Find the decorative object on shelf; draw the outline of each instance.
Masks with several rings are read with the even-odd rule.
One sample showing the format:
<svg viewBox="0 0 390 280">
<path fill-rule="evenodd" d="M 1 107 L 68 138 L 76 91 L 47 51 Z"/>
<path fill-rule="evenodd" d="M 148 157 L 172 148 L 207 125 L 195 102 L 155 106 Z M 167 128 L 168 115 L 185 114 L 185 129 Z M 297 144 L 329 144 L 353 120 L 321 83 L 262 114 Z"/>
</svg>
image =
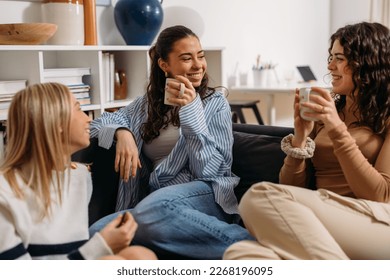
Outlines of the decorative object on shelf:
<svg viewBox="0 0 390 280">
<path fill-rule="evenodd" d="M 42 17 L 44 21 L 57 24 L 58 28 L 57 32 L 53 37 L 48 40 L 48 44 L 61 45 L 84 45 L 84 9 L 83 0 L 44 0 L 42 6 Z"/>
<path fill-rule="evenodd" d="M 117 100 L 122 100 L 127 98 L 127 79 L 126 74 L 124 70 L 116 70 L 115 73 L 115 92 L 114 99 Z"/>
<path fill-rule="evenodd" d="M 54 35 L 57 29 L 57 25 L 49 23 L 14 23 L 10 24 L 0 24 L 0 45 L 34 45 L 41 44 L 45 42 Z"/>
<path fill-rule="evenodd" d="M 96 18 L 96 0 L 83 0 L 84 2 L 84 45 L 97 45 L 97 39 Z"/>
<path fill-rule="evenodd" d="M 161 5 L 163 1 L 155 0 L 119 0 L 116 4 L 114 10 L 114 18 L 118 29 L 125 41 L 127 45 L 151 45 L 151 44 L 159 31 L 162 24 L 164 15 L 163 10 Z"/>
</svg>

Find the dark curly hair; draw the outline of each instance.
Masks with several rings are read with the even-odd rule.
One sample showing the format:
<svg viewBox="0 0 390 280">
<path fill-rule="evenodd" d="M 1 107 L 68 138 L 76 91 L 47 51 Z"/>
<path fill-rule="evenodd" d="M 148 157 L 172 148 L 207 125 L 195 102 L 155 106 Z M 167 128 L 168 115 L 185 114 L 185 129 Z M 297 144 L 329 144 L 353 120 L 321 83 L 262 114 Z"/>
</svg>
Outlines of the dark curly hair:
<svg viewBox="0 0 390 280">
<path fill-rule="evenodd" d="M 330 38 L 329 60 L 331 56 L 331 49 L 336 39 L 344 49 L 344 54 L 348 61 L 348 65 L 352 72 L 352 78 L 354 86 L 353 92 L 358 89 L 357 95 L 352 95 L 355 101 L 356 105 L 354 113 L 358 119 L 357 125 L 364 126 L 368 126 L 373 129 L 374 133 L 382 135 L 386 132 L 386 125 L 389 119 L 390 105 L 390 34 L 388 28 L 378 23 L 361 22 L 356 24 L 348 25 L 337 30 Z M 339 112 L 346 106 L 346 95 L 336 95 L 336 107 Z"/>
<path fill-rule="evenodd" d="M 149 79 L 149 83 L 147 87 L 148 111 L 148 117 L 147 122 L 142 124 L 141 133 L 143 139 L 146 143 L 150 143 L 154 139 L 158 137 L 160 129 L 165 128 L 171 123 L 175 126 L 179 127 L 180 125 L 179 114 L 178 116 L 179 107 L 175 106 L 175 107 L 164 105 L 165 72 L 159 67 L 158 61 L 160 58 L 165 61 L 167 61 L 169 55 L 173 50 L 174 43 L 186 37 L 194 37 L 200 40 L 195 33 L 187 27 L 179 25 L 176 25 L 165 29 L 160 33 L 154 46 L 150 47 L 149 54 L 151 61 L 151 67 Z M 215 89 L 209 87 L 208 84 L 209 79 L 207 73 L 205 73 L 200 85 L 201 86 L 195 88 L 201 99 L 205 99 L 206 98 L 215 92 Z"/>
</svg>

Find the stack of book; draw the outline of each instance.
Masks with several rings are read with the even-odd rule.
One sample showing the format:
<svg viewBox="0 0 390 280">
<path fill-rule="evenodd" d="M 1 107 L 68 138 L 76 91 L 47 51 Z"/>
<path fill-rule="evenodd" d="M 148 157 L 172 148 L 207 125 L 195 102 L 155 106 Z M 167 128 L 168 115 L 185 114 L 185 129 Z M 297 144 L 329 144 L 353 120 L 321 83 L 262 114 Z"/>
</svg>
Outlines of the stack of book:
<svg viewBox="0 0 390 280">
<path fill-rule="evenodd" d="M 25 88 L 27 83 L 27 80 L 10 80 L 8 81 L 0 81 L 0 115 L 7 114 L 8 109 L 12 99 L 15 94 L 19 91 Z"/>
<path fill-rule="evenodd" d="M 56 82 L 61 83 L 68 86 L 70 90 L 75 96 L 75 98 L 79 101 L 81 105 L 86 105 L 91 104 L 90 90 L 90 86 L 86 83 L 84 81 L 85 76 L 90 76 L 91 72 L 90 68 L 45 68 L 44 71 L 44 79 L 43 77 L 44 82 Z"/>
<path fill-rule="evenodd" d="M 86 105 L 91 104 L 90 91 L 90 86 L 87 84 L 77 84 L 73 85 L 68 85 L 68 86 L 70 90 L 78 101 L 79 101 L 80 105 Z"/>
</svg>

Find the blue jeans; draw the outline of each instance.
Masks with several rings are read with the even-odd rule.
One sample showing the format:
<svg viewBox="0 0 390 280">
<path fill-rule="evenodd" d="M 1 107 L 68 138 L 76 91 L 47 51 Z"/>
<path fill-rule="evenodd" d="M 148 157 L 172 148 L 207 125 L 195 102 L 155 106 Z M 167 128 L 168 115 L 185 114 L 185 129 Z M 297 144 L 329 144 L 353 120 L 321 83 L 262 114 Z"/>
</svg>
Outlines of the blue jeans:
<svg viewBox="0 0 390 280">
<path fill-rule="evenodd" d="M 200 181 L 194 181 L 189 183 L 165 187 L 152 193 L 145 198 L 134 208 L 129 210 L 139 225 L 132 244 L 142 245 L 151 249 L 158 255 L 178 257 L 189 259 L 221 259 L 226 247 L 240 240 L 254 240 L 247 230 L 234 222 L 236 215 L 226 214 L 214 199 L 214 194 L 210 184 Z M 90 228 L 91 237 L 96 232 L 100 230 L 119 214 L 115 213 L 98 220 Z"/>
</svg>

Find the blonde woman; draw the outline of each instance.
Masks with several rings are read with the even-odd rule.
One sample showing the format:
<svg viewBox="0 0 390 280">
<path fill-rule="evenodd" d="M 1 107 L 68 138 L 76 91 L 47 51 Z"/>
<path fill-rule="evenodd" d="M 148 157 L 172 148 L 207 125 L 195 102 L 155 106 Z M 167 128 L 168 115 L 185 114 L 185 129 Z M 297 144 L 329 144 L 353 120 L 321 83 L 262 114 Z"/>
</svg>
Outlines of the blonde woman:
<svg viewBox="0 0 390 280">
<path fill-rule="evenodd" d="M 124 219 L 119 216 L 89 240 L 88 229 L 88 204 L 92 189 L 91 176 L 84 165 L 71 163 L 71 154 L 89 145 L 89 128 L 91 120 L 81 109 L 79 103 L 64 85 L 53 83 L 32 85 L 17 93 L 13 99 L 9 109 L 7 128 L 7 143 L 5 157 L 0 167 L 0 259 L 124 259 L 133 258 L 150 259 L 155 258 L 155 254 L 144 247 L 128 247 L 138 226 L 130 214 L 126 212 Z"/>
</svg>

